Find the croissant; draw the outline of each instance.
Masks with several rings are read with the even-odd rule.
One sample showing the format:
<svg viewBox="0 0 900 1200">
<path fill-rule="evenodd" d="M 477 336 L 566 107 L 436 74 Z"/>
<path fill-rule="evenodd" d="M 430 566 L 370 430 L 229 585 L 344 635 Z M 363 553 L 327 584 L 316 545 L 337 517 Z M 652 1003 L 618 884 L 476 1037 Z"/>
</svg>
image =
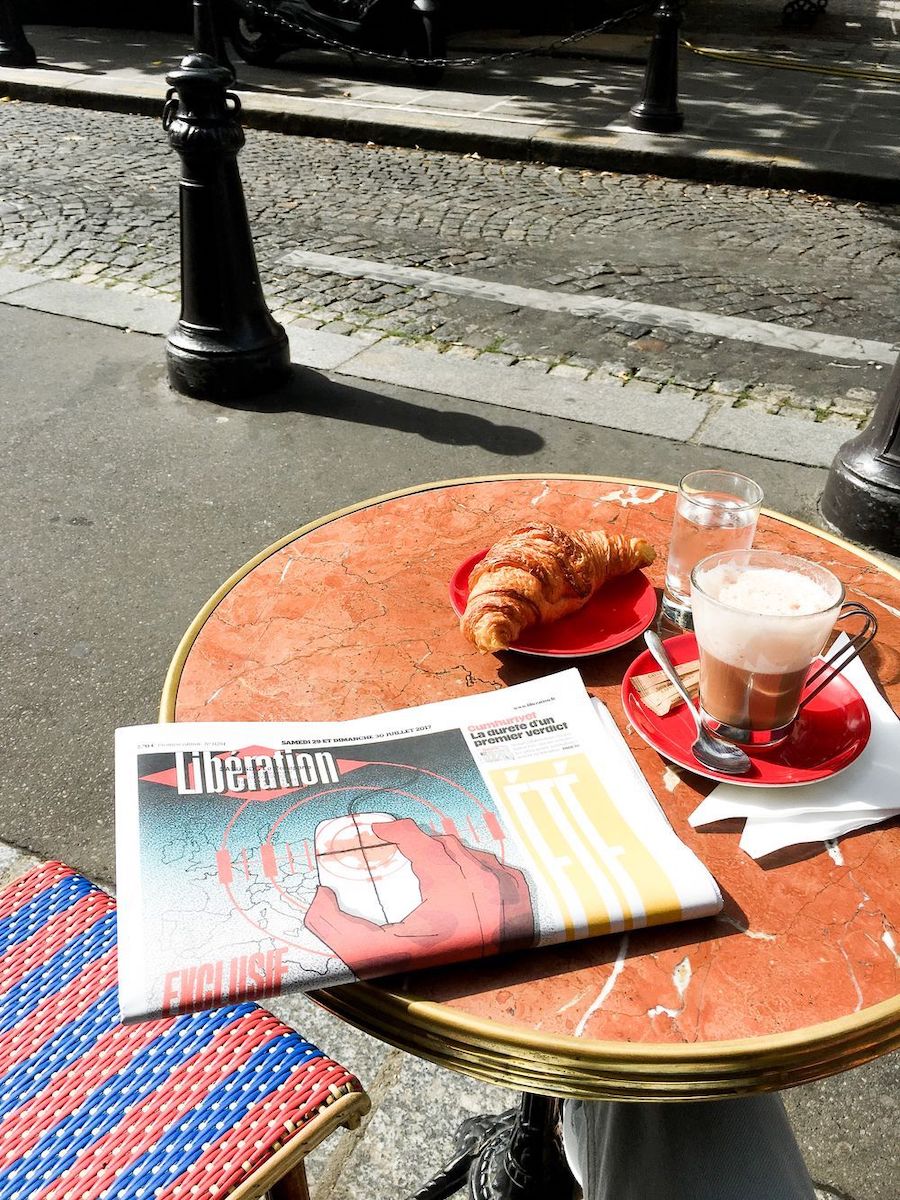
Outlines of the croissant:
<svg viewBox="0 0 900 1200">
<path fill-rule="evenodd" d="M 470 573 L 468 602 L 460 622 L 462 633 L 482 652 L 507 649 L 529 625 L 556 620 L 580 609 L 607 580 L 653 562 L 656 550 L 643 538 L 587 530 L 567 531 L 549 523 L 535 522 L 523 526 L 495 543 Z"/>
</svg>

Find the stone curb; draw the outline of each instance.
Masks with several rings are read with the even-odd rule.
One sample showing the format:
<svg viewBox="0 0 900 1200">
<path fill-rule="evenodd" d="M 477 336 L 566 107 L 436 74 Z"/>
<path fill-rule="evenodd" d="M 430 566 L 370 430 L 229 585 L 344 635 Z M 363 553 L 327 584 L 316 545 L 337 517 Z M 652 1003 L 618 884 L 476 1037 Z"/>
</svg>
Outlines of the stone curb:
<svg viewBox="0 0 900 1200">
<path fill-rule="evenodd" d="M 609 128 L 593 136 L 571 129 L 505 119 L 471 121 L 467 115 L 400 112 L 336 100 L 321 100 L 241 91 L 243 125 L 288 134 L 462 153 L 551 164 L 772 188 L 798 189 L 859 200 L 896 200 L 898 183 L 893 175 L 875 170 L 866 156 L 820 151 L 813 162 L 755 153 L 749 150 L 723 150 L 689 134 L 662 136 L 635 133 L 626 126 Z M 13 99 L 161 117 L 164 94 L 163 84 L 73 73 L 60 81 L 58 73 L 45 68 L 0 68 L 0 94 Z"/>
<path fill-rule="evenodd" d="M 590 380 L 519 370 L 512 366 L 428 352 L 370 332 L 351 335 L 287 326 L 293 364 L 349 379 L 390 384 L 507 409 L 530 412 L 600 427 L 629 431 L 683 443 L 740 451 L 767 459 L 817 467 L 828 467 L 840 446 L 857 431 L 849 424 L 832 422 L 815 423 L 793 415 L 771 414 L 760 408 L 734 408 L 732 397 L 668 386 L 664 388 L 636 377 L 624 381 L 612 375 L 596 373 Z M 178 317 L 178 303 L 161 296 L 144 296 L 76 281 L 47 278 L 4 265 L 0 269 L 0 304 L 84 320 L 98 325 L 164 337 Z"/>
</svg>

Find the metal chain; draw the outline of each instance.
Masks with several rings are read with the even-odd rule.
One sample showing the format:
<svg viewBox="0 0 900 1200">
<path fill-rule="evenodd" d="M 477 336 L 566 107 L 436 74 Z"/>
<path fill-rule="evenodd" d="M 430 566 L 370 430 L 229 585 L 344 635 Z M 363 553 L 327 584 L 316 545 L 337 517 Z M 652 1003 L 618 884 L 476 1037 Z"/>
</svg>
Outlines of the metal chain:
<svg viewBox="0 0 900 1200">
<path fill-rule="evenodd" d="M 516 50 L 473 58 L 440 58 L 422 59 L 406 56 L 399 56 L 347 44 L 330 38 L 299 24 L 268 8 L 257 0 L 239 0 L 237 7 L 263 14 L 267 22 L 280 25 L 293 34 L 311 39 L 331 49 L 335 49 L 353 56 L 403 64 L 407 66 L 436 67 L 470 67 L 548 54 L 558 48 L 584 39 L 644 12 L 652 6 L 651 0 L 645 2 L 589 28 L 565 36 L 545 46 L 521 50 Z M 369 7 L 378 0 L 371 0 Z"/>
</svg>

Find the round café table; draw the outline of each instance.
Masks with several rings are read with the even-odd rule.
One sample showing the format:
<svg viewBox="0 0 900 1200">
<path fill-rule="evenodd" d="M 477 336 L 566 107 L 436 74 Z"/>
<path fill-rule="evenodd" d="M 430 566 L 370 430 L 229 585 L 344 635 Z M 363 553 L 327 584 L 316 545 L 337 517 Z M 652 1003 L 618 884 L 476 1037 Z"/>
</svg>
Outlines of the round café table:
<svg viewBox="0 0 900 1200">
<path fill-rule="evenodd" d="M 682 1101 L 778 1090 L 861 1065 L 900 1044 L 898 822 L 892 821 L 829 844 L 798 847 L 757 863 L 740 851 L 735 827 L 693 831 L 686 819 L 713 784 L 667 764 L 628 727 L 618 694 L 623 671 L 643 646 L 638 641 L 611 653 L 576 661 L 588 689 L 606 703 L 676 831 L 709 867 L 727 899 L 720 916 L 316 992 L 318 1003 L 376 1037 L 448 1068 L 526 1093 L 518 1117 L 497 1130 L 471 1129 L 455 1171 L 464 1172 L 479 1137 L 512 1138 L 524 1162 L 550 1113 L 539 1097 Z M 480 655 L 462 636 L 448 601 L 448 580 L 459 562 L 524 521 L 542 517 L 575 528 L 601 527 L 650 539 L 659 552 L 649 577 L 661 587 L 676 494 L 667 485 L 604 477 L 516 475 L 433 483 L 376 498 L 313 521 L 260 553 L 223 584 L 186 632 L 168 673 L 161 706 L 162 721 L 311 720 L 351 718 L 510 685 L 572 664 L 514 654 Z M 793 519 L 763 511 L 754 545 L 794 553 L 829 566 L 879 618 L 879 635 L 864 659 L 896 710 L 900 708 L 900 574 L 870 554 Z M 473 1189 L 479 1195 L 525 1195 L 515 1190 Z M 422 1189 L 421 1197 L 450 1194 L 446 1188 Z"/>
</svg>

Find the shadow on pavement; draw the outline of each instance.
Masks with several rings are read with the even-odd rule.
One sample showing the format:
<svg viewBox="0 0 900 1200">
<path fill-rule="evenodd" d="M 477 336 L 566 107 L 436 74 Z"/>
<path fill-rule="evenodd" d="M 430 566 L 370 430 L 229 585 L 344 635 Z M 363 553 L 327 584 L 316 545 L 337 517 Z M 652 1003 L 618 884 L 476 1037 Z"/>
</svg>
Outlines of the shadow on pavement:
<svg viewBox="0 0 900 1200">
<path fill-rule="evenodd" d="M 532 455 L 544 448 L 545 440 L 540 434 L 520 426 L 499 424 L 487 419 L 459 411 L 439 410 L 329 379 L 319 372 L 306 367 L 293 365 L 290 381 L 282 388 L 252 402 L 217 402 L 223 407 L 245 411 L 296 412 L 385 429 L 418 434 L 427 441 L 452 446 L 476 446 L 493 453 L 517 457 Z"/>
</svg>

